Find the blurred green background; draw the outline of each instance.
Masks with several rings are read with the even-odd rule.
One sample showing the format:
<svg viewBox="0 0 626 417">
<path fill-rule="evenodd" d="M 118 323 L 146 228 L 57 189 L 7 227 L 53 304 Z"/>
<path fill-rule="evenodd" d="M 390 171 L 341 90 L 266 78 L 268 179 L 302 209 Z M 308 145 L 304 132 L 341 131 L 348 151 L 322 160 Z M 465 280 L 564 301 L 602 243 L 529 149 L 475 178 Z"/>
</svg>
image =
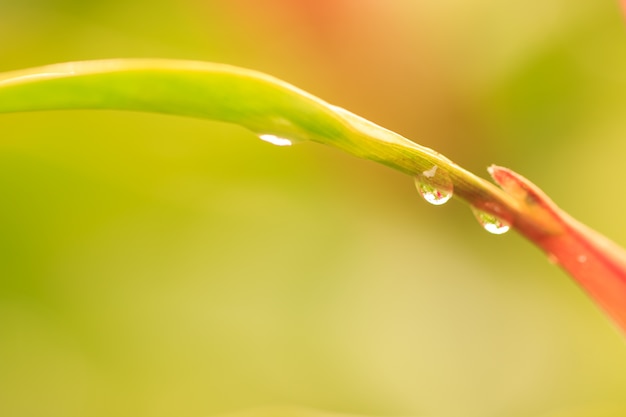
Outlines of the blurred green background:
<svg viewBox="0 0 626 417">
<path fill-rule="evenodd" d="M 581 410 L 611 409 L 615 413 L 591 416 L 626 415 L 626 351 L 623 337 L 565 274 L 516 234 L 492 236 L 482 230 L 459 200 L 437 208 L 422 202 L 408 176 L 310 142 L 283 149 L 262 142 L 241 128 L 199 120 L 137 113 L 76 111 L 0 115 L 0 416 L 145 416 L 149 417 L 208 416 L 263 405 L 290 404 L 356 414 L 390 416 L 566 416 Z M 162 57 L 224 62 L 270 73 L 446 155 L 481 176 L 491 162 L 507 166 L 535 181 L 571 214 L 625 246 L 626 242 L 626 163 L 626 24 L 616 1 L 377 0 L 128 0 L 90 1 L 0 0 L 0 67 L 2 71 L 73 60 L 120 57 Z"/>
</svg>

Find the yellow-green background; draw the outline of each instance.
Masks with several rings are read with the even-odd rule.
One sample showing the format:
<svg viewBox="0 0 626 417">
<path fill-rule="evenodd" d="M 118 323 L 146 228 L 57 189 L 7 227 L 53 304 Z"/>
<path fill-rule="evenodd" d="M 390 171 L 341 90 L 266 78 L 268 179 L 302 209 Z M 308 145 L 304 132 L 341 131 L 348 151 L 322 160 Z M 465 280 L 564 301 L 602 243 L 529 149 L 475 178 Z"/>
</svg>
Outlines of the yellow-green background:
<svg viewBox="0 0 626 417">
<path fill-rule="evenodd" d="M 465 205 L 456 200 L 438 209 L 421 201 L 409 177 L 310 142 L 289 148 L 273 147 L 236 127 L 199 120 L 135 113 L 77 111 L 0 115 L 0 417 L 146 416 L 151 417 L 206 416 L 265 405 L 290 404 L 357 414 L 389 416 L 568 416 L 586 410 L 613 410 L 614 415 L 591 411 L 590 416 L 626 415 L 626 347 L 624 339 L 567 276 L 516 234 L 494 237 L 481 230 Z M 225 62 L 267 72 L 437 150 L 481 176 L 491 162 L 507 166 L 534 180 L 571 214 L 622 244 L 626 242 L 626 24 L 616 1 L 533 0 L 525 1 L 473 0 L 168 0 L 156 1 L 0 0 L 0 71 L 72 60 L 120 57 L 164 57 Z"/>
</svg>

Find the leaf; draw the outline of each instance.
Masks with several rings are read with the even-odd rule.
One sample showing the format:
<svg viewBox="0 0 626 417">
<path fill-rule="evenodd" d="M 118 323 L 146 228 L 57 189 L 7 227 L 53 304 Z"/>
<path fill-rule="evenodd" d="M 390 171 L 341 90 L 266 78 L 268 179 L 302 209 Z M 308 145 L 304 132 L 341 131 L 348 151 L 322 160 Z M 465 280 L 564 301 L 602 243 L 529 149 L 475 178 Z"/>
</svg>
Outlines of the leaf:
<svg viewBox="0 0 626 417">
<path fill-rule="evenodd" d="M 409 174 L 417 174 L 436 166 L 451 176 L 457 186 L 456 195 L 474 202 L 487 199 L 504 206 L 516 205 L 507 195 L 492 184 L 466 171 L 433 150 L 418 145 L 399 135 L 340 108 L 331 105 L 289 84 L 259 72 L 221 64 L 190 61 L 121 59 L 117 60 L 74 62 L 0 74 L 0 112 L 8 112 L 65 109 L 109 109 L 153 112 L 195 117 L 236 124 L 246 128 L 258 135 L 265 134 L 293 140 L 310 140 L 339 148 L 354 155 L 382 163 Z"/>
<path fill-rule="evenodd" d="M 569 217 L 532 183 L 509 169 L 493 166 L 489 172 L 502 189 L 460 167 L 442 155 L 336 106 L 331 105 L 285 82 L 258 72 L 226 65 L 193 61 L 119 59 L 67 63 L 0 74 L 0 112 L 12 112 L 63 109 L 110 109 L 153 112 L 203 118 L 240 125 L 258 135 L 269 135 L 292 141 L 308 140 L 336 147 L 356 156 L 378 162 L 413 176 L 423 174 L 432 177 L 433 186 L 441 185 L 440 178 L 451 179 L 455 195 L 474 207 L 504 220 L 544 251 L 576 279 L 622 328 L 626 330 L 626 251 Z"/>
</svg>

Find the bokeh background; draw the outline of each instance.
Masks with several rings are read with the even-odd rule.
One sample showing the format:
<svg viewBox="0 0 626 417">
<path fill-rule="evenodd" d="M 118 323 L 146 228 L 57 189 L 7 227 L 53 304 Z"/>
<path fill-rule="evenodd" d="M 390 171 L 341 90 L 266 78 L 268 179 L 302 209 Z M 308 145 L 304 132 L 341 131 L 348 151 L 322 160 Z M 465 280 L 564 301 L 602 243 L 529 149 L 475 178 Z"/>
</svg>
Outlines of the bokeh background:
<svg viewBox="0 0 626 417">
<path fill-rule="evenodd" d="M 421 201 L 409 176 L 310 142 L 283 149 L 262 142 L 236 126 L 176 117 L 105 110 L 0 115 L 0 416 L 144 416 L 149 417 L 208 416 L 264 405 L 289 404 L 339 412 L 385 416 L 626 416 L 626 347 L 623 337 L 563 272 L 515 233 L 495 237 L 481 230 L 462 201 L 435 208 Z M 496 0 L 106 0 L 0 0 L 0 71 L 66 61 L 118 57 L 162 57 L 224 62 L 267 72 L 434 149 L 481 176 L 490 163 L 508 166 L 538 183 L 568 212 L 624 246 L 626 242 L 626 25 L 617 1 L 536 0 L 508 2 Z"/>
</svg>

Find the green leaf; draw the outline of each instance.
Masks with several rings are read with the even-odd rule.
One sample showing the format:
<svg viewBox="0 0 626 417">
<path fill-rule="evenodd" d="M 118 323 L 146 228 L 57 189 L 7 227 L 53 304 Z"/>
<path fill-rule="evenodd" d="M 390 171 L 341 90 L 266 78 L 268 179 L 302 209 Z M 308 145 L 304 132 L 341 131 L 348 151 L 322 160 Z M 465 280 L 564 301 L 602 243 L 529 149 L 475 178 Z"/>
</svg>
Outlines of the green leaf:
<svg viewBox="0 0 626 417">
<path fill-rule="evenodd" d="M 240 125 L 258 135 L 271 135 L 296 141 L 309 140 L 336 147 L 356 156 L 378 162 L 415 176 L 437 165 L 439 173 L 444 172 L 454 181 L 455 195 L 479 206 L 485 201 L 512 209 L 516 206 L 515 201 L 492 184 L 463 169 L 438 153 L 338 107 L 329 104 L 293 86 L 273 77 L 254 71 L 226 65 L 193 61 L 121 59 L 67 63 L 0 74 L 0 112 L 11 112 L 62 109 L 109 109 L 153 112 L 195 117 Z"/>
<path fill-rule="evenodd" d="M 626 330 L 626 254 L 623 249 L 574 220 L 561 210 L 531 182 L 506 168 L 492 166 L 490 173 L 501 189 L 465 170 L 438 153 L 340 108 L 329 104 L 287 83 L 262 73 L 221 64 L 187 61 L 119 59 L 68 63 L 0 74 L 0 112 L 12 112 L 63 109 L 110 109 L 153 112 L 196 117 L 239 125 L 259 135 L 269 135 L 291 141 L 309 140 L 336 147 L 353 155 L 381 163 L 413 176 L 426 175 L 429 179 L 430 190 L 453 189 L 455 195 L 481 211 L 488 213 L 483 219 L 510 224 L 570 273 L 622 328 Z"/>
</svg>

